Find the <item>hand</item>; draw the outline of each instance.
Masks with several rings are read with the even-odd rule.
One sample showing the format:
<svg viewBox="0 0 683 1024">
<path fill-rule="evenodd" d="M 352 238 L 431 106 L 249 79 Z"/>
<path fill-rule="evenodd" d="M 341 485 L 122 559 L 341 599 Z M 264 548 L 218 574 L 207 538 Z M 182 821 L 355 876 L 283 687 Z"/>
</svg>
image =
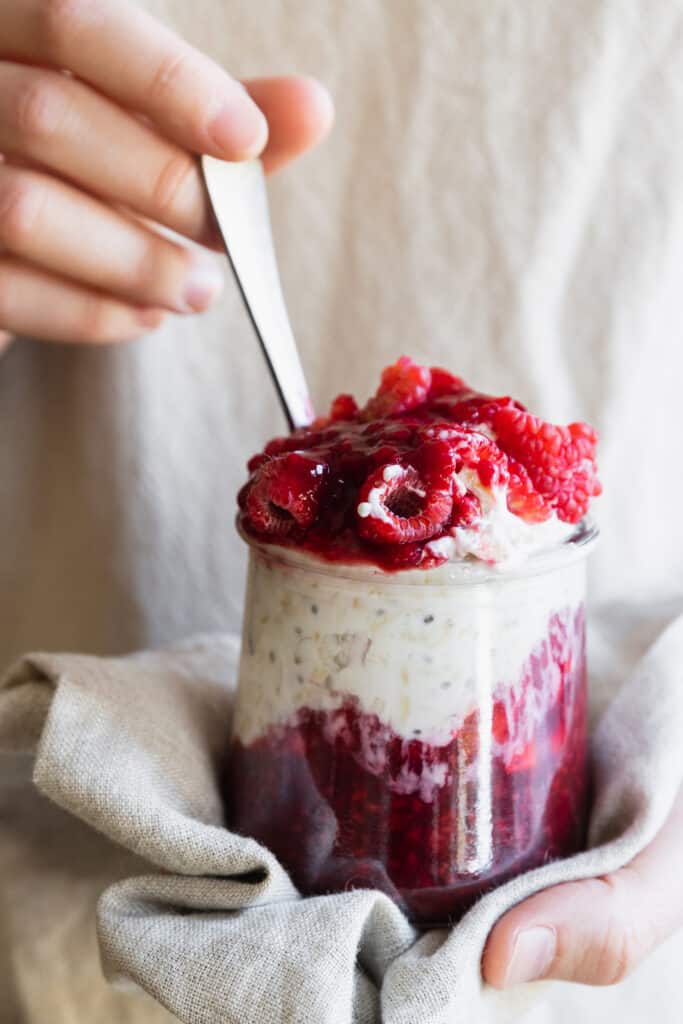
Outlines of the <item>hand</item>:
<svg viewBox="0 0 683 1024">
<path fill-rule="evenodd" d="M 203 246 L 217 247 L 217 238 L 193 154 L 204 153 L 235 161 L 264 153 L 266 168 L 273 171 L 320 140 L 330 125 L 333 110 L 327 92 L 314 81 L 302 78 L 260 79 L 240 85 L 222 69 L 126 0 L 7 0 L 0 3 L 0 345 L 11 332 L 48 340 L 98 342 L 129 340 L 159 325 L 166 311 L 188 314 L 206 309 L 222 288 L 222 274 L 212 253 L 171 241 L 153 228 L 159 224 Z"/>
<path fill-rule="evenodd" d="M 593 985 L 608 985 L 620 981 L 657 946 L 683 925 L 683 875 L 680 864 L 683 853 L 683 790 L 666 824 L 650 845 L 627 866 L 602 878 L 566 883 L 541 892 L 513 908 L 498 921 L 491 933 L 484 953 L 482 967 L 485 980 L 497 988 L 542 978 L 567 980 Z"/>
</svg>

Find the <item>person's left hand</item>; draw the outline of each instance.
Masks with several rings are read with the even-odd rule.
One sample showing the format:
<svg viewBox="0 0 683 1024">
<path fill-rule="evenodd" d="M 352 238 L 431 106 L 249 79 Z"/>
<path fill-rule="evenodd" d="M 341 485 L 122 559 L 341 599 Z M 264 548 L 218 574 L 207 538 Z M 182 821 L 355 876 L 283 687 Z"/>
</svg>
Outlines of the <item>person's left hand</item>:
<svg viewBox="0 0 683 1024">
<path fill-rule="evenodd" d="M 571 981 L 592 985 L 609 985 L 620 981 L 656 947 L 683 925 L 683 789 L 667 822 L 650 845 L 625 867 L 603 877 L 561 884 L 541 892 L 515 906 L 498 921 L 491 932 L 483 955 L 482 972 L 485 980 L 498 989 L 541 978 Z"/>
</svg>

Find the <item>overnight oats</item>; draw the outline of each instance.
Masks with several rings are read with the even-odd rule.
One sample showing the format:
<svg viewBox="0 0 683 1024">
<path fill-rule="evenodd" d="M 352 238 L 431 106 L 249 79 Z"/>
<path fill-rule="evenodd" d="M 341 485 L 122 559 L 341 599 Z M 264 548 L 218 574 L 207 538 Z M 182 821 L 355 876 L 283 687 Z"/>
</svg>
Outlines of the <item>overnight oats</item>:
<svg viewBox="0 0 683 1024">
<path fill-rule="evenodd" d="M 442 925 L 457 918 L 482 892 L 531 867 L 578 850 L 584 841 L 588 785 L 586 755 L 585 562 L 595 534 L 585 518 L 591 498 L 598 494 L 594 430 L 582 423 L 559 427 L 540 421 L 512 399 L 480 395 L 443 369 L 428 370 L 404 358 L 384 372 L 378 393 L 360 410 L 348 395 L 334 401 L 330 416 L 266 446 L 249 464 L 250 478 L 240 494 L 240 528 L 251 549 L 239 684 L 226 786 L 228 825 L 259 840 L 276 854 L 303 894 L 326 893 L 362 886 L 389 894 L 419 927 Z"/>
</svg>

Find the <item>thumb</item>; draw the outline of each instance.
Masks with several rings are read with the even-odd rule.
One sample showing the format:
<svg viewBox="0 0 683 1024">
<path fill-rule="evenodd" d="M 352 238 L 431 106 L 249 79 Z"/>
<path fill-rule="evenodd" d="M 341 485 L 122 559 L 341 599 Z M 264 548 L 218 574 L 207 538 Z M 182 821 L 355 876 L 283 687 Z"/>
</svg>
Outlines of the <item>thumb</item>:
<svg viewBox="0 0 683 1024">
<path fill-rule="evenodd" d="M 680 796 L 666 824 L 650 845 L 627 866 L 603 877 L 563 884 L 539 893 L 516 906 L 499 920 L 490 934 L 483 957 L 482 970 L 485 980 L 498 989 L 538 979 L 560 979 L 594 985 L 609 985 L 620 981 L 656 946 L 683 924 L 683 872 L 679 869 L 683 849 L 683 801 Z"/>
</svg>

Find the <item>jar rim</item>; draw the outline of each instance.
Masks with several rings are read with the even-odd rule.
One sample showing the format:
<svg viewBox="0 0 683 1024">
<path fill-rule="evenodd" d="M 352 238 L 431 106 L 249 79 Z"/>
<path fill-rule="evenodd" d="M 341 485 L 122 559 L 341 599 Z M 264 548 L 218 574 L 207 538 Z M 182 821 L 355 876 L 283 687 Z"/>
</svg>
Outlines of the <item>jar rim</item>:
<svg viewBox="0 0 683 1024">
<path fill-rule="evenodd" d="M 257 552 L 271 562 L 296 570 L 301 570 L 339 579 L 365 581 L 392 586 L 405 585 L 443 585 L 450 586 L 501 583 L 544 574 L 586 558 L 596 545 L 600 531 L 593 519 L 587 516 L 578 523 L 575 531 L 559 543 L 539 550 L 517 562 L 492 565 L 475 559 L 447 562 L 430 569 L 417 568 L 388 571 L 372 563 L 329 561 L 301 548 L 285 546 L 256 539 L 245 532 L 238 521 L 237 526 L 238 533 L 252 552 Z"/>
</svg>

